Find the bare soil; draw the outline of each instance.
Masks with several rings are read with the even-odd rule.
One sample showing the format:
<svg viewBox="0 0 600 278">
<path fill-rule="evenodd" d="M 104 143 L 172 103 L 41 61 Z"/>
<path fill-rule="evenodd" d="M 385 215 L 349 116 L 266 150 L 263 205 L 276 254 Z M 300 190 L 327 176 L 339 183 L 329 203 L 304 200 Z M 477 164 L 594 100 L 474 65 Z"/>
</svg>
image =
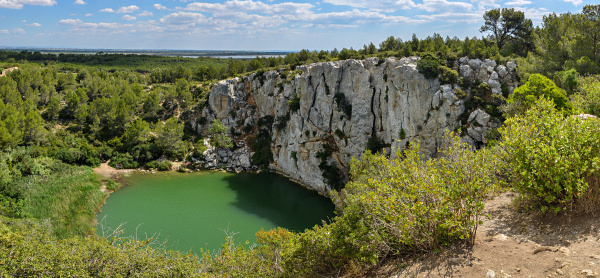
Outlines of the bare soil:
<svg viewBox="0 0 600 278">
<path fill-rule="evenodd" d="M 478 229 L 474 246 L 455 246 L 436 254 L 428 255 L 416 260 L 396 259 L 363 276 L 367 277 L 518 277 L 600 277 L 600 217 L 599 212 L 583 215 L 557 215 L 551 214 L 542 216 L 526 212 L 518 212 L 512 201 L 517 195 L 513 193 L 504 193 L 486 202 L 486 212 L 489 216 Z"/>
<path fill-rule="evenodd" d="M 1 74 L 0 72 L 0 77 L 5 76 L 7 72 L 12 71 L 18 69 L 18 67 L 11 67 L 13 68 L 9 68 L 2 70 Z"/>
</svg>

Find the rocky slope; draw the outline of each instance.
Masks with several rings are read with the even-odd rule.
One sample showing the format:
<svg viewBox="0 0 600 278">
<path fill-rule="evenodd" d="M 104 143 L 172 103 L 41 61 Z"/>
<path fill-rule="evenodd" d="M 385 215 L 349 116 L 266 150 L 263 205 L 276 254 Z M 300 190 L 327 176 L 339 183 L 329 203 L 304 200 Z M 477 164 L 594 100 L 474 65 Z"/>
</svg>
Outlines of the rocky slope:
<svg viewBox="0 0 600 278">
<path fill-rule="evenodd" d="M 270 168 L 326 195 L 336 182 L 346 180 L 348 167 L 352 157 L 359 158 L 366 148 L 369 141 L 381 143 L 392 157 L 409 142 L 419 142 L 423 153 L 429 156 L 434 155 L 444 133 L 462 128 L 462 137 L 464 141 L 474 146 L 483 142 L 485 131 L 500 125 L 483 110 L 467 105 L 471 95 L 471 88 L 462 88 L 455 84 L 442 84 L 436 79 L 426 79 L 417 69 L 418 56 L 400 59 L 388 58 L 384 61 L 375 58 L 317 63 L 298 67 L 292 72 L 283 70 L 256 73 L 246 77 L 222 81 L 210 91 L 208 104 L 191 124 L 197 131 L 205 134 L 213 119 L 218 119 L 231 129 L 231 135 L 238 147 L 234 150 L 217 150 L 209 146 L 200 162 L 207 168 L 225 168 L 236 171 L 251 169 L 251 143 L 263 129 L 269 133 L 273 158 Z M 503 88 L 511 93 L 517 84 L 516 79 L 515 64 L 499 65 L 490 60 L 462 58 L 454 64 L 454 69 L 469 83 L 486 83 L 492 94 L 501 95 Z"/>
</svg>

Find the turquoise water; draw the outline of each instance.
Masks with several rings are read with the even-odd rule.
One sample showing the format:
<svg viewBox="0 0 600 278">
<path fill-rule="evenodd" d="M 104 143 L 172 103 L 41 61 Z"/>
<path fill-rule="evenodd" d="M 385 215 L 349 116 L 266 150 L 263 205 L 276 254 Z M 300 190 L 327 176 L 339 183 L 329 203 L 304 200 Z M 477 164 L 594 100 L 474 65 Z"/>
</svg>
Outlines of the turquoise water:
<svg viewBox="0 0 600 278">
<path fill-rule="evenodd" d="M 121 181 L 126 186 L 111 194 L 97 216 L 98 223 L 97 234 L 106 236 L 109 230 L 120 225 L 124 230 L 123 236 L 131 236 L 141 240 L 152 237 L 162 242 L 166 240 L 166 247 L 174 250 L 199 252 L 201 248 L 205 250 L 216 250 L 225 242 L 226 232 L 235 233 L 234 239 L 238 243 L 255 241 L 255 233 L 262 228 L 266 230 L 280 226 L 295 231 L 302 231 L 334 216 L 334 207 L 330 200 L 291 182 L 286 178 L 273 174 L 235 174 L 220 172 L 203 172 L 201 173 L 165 173 L 151 174 L 135 173 Z"/>
</svg>

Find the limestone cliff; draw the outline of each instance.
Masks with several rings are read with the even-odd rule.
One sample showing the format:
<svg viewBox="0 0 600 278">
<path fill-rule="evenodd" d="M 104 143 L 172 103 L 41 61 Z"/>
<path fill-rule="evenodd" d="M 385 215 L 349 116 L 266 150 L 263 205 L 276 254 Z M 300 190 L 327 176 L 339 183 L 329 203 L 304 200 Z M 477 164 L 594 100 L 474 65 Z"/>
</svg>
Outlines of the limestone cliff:
<svg viewBox="0 0 600 278">
<path fill-rule="evenodd" d="M 392 57 L 382 61 L 377 58 L 316 63 L 297 67 L 296 71 L 272 71 L 257 73 L 250 76 L 222 81 L 210 91 L 208 105 L 192 124 L 199 132 L 206 131 L 212 120 L 218 119 L 231 129 L 231 135 L 238 147 L 234 151 L 207 149 L 203 163 L 208 167 L 225 167 L 231 170 L 249 169 L 252 153 L 245 139 L 255 137 L 265 122 L 269 124 L 266 128 L 270 133 L 273 158 L 270 168 L 326 195 L 332 187 L 323 176 L 323 169 L 339 169 L 339 180 L 347 179 L 347 170 L 352 157 L 359 158 L 364 151 L 370 138 L 375 135 L 392 155 L 409 141 L 420 143 L 422 152 L 427 155 L 434 155 L 445 132 L 463 128 L 463 140 L 473 145 L 483 140 L 485 131 L 498 125 L 484 110 L 474 108 L 466 112 L 465 100 L 469 98 L 470 88 L 461 89 L 457 84 L 440 84 L 438 79 L 427 79 L 417 71 L 418 56 L 396 60 Z M 510 93 L 517 84 L 514 62 L 498 66 L 494 61 L 462 58 L 453 65 L 460 76 L 473 82 L 477 80 L 488 85 L 493 94 L 501 94 L 503 85 Z M 330 153 L 321 151 L 326 148 L 332 149 Z"/>
</svg>

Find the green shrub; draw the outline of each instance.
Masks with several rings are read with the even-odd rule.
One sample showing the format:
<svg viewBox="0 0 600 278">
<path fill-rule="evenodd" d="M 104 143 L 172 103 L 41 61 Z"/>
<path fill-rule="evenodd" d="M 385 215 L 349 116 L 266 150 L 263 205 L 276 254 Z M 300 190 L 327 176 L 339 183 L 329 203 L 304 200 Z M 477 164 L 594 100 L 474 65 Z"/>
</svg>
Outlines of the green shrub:
<svg viewBox="0 0 600 278">
<path fill-rule="evenodd" d="M 114 155 L 109 163 L 110 167 L 117 168 L 117 165 L 120 164 L 122 169 L 134 169 L 139 167 L 139 163 L 133 159 L 133 157 L 128 153 L 118 153 Z"/>
<path fill-rule="evenodd" d="M 565 117 L 554 108 L 554 102 L 549 99 L 539 99 L 534 106 L 523 115 L 508 119 L 500 130 L 504 141 L 499 144 L 505 152 L 504 160 L 508 170 L 508 178 L 511 183 L 531 204 L 533 208 L 543 211 L 551 210 L 556 212 L 567 209 L 582 209 L 586 211 L 597 208 L 600 203 L 592 198 L 586 198 L 593 192 L 598 192 L 598 170 L 600 170 L 600 122 L 595 119 L 584 120 L 577 117 Z"/>
<path fill-rule="evenodd" d="M 227 129 L 218 119 L 214 119 L 208 131 L 211 136 L 210 142 L 214 147 L 219 148 L 224 148 L 229 149 L 233 148 L 233 143 L 231 139 L 227 134 Z"/>
<path fill-rule="evenodd" d="M 202 266 L 197 256 L 184 254 L 177 252 L 168 252 L 163 249 L 148 247 L 152 240 L 141 241 L 111 238 L 99 238 L 93 235 L 82 237 L 71 237 L 64 239 L 56 239 L 51 233 L 49 227 L 31 220 L 15 220 L 0 218 L 0 260 L 4 263 L 0 267 L 2 273 L 17 277 L 124 277 L 133 275 L 139 277 L 206 277 L 205 273 L 198 273 Z"/>
<path fill-rule="evenodd" d="M 492 154 L 488 149 L 473 153 L 459 143 L 459 137 L 447 138 L 440 152 L 440 158 L 424 160 L 417 147 L 406 150 L 403 159 L 390 160 L 383 154 L 364 153 L 360 161 L 353 159 L 350 172 L 351 180 L 341 194 L 332 194 L 340 213 L 330 224 L 315 227 L 291 239 L 289 247 L 284 249 L 282 261 L 287 276 L 329 276 L 344 268 L 373 266 L 388 256 L 431 252 L 456 241 L 473 241 L 479 220 L 482 215 L 487 193 L 497 185 L 494 176 L 498 164 L 492 158 Z"/>
<path fill-rule="evenodd" d="M 458 81 L 458 72 L 452 69 L 445 66 L 440 66 L 439 69 L 440 74 L 439 78 L 440 84 L 456 84 Z"/>
<path fill-rule="evenodd" d="M 544 76 L 539 74 L 532 74 L 524 85 L 517 87 L 507 100 L 507 104 L 520 103 L 522 107 L 516 112 L 522 113 L 534 104 L 538 98 L 543 97 L 551 99 L 554 103 L 557 110 L 560 110 L 567 114 L 571 113 L 572 106 L 564 90 L 555 85 L 551 80 Z"/>
<path fill-rule="evenodd" d="M 406 133 L 404 129 L 402 127 L 399 132 L 399 139 L 402 140 L 406 138 Z"/>
<path fill-rule="evenodd" d="M 255 138 L 251 138 L 251 140 L 249 143 L 255 153 L 252 155 L 251 160 L 252 164 L 255 165 L 261 166 L 266 169 L 266 168 L 270 163 L 273 159 L 273 154 L 271 150 L 271 136 L 269 132 L 265 129 L 260 129 L 259 134 Z"/>
<path fill-rule="evenodd" d="M 597 76 L 590 76 L 583 78 L 579 81 L 579 88 L 578 92 L 571 96 L 573 105 L 577 113 L 583 113 L 595 115 L 600 117 L 600 76 L 596 75 Z"/>
<path fill-rule="evenodd" d="M 117 190 L 120 186 L 118 183 L 112 180 L 108 180 L 106 187 L 108 189 L 106 190 L 113 191 Z"/>
<path fill-rule="evenodd" d="M 378 137 L 374 134 L 367 140 L 366 150 L 368 150 L 372 152 L 372 153 L 381 152 L 385 146 L 384 142 Z"/>
<path fill-rule="evenodd" d="M 289 102 L 289 108 L 292 113 L 293 113 L 299 110 L 300 108 L 300 99 L 298 95 L 296 94 Z"/>
<path fill-rule="evenodd" d="M 440 63 L 436 57 L 435 56 L 428 53 L 426 53 L 421 56 L 421 58 L 417 63 L 417 68 L 419 72 L 420 73 L 424 75 L 428 79 L 437 77 L 439 72 Z"/>
<path fill-rule="evenodd" d="M 152 169 L 156 169 L 159 171 L 166 171 L 171 170 L 172 166 L 172 162 L 167 160 L 158 161 L 156 160 L 154 161 L 148 162 L 146 165 L 147 168 Z"/>
</svg>

